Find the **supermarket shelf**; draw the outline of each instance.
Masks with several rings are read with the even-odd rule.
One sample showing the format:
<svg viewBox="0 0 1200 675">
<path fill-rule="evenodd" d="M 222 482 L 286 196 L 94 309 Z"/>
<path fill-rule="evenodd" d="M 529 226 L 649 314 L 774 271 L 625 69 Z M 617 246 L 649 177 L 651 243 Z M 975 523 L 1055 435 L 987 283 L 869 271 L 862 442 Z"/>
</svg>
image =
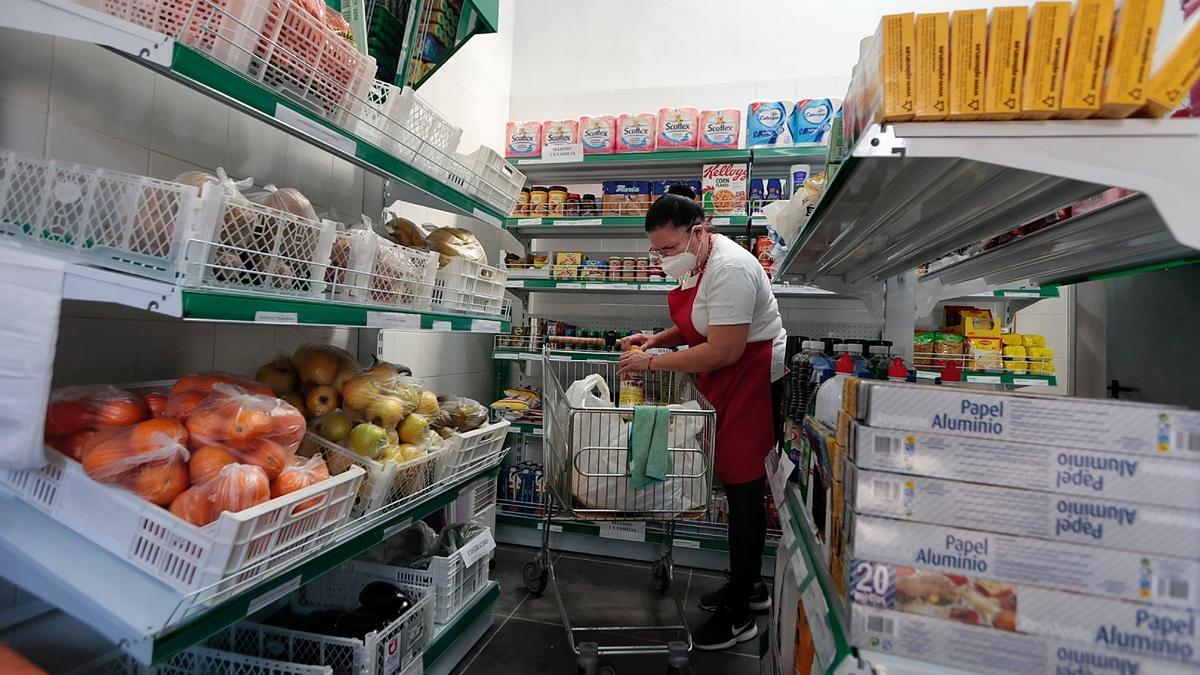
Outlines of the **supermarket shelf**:
<svg viewBox="0 0 1200 675">
<path fill-rule="evenodd" d="M 529 434 L 530 435 L 540 436 L 544 435 L 544 429 L 542 424 L 529 423 L 523 422 L 512 422 L 509 428 L 509 433 Z"/>
<path fill-rule="evenodd" d="M 12 0 L 0 21 L 2 26 L 91 42 L 115 49 L 132 60 L 243 113 L 247 114 L 329 153 L 396 182 L 390 186 L 390 194 L 396 199 L 476 218 L 499 227 L 505 215 L 394 157 L 316 115 L 303 106 L 260 86 L 220 64 L 165 36 L 66 0 Z"/>
<path fill-rule="evenodd" d="M 865 650 L 859 650 L 859 657 L 870 665 L 876 675 L 973 675 L 975 671 L 967 671 L 959 667 L 948 667 L 933 663 L 915 660 L 881 652 Z"/>
<path fill-rule="evenodd" d="M 869 127 L 835 175 L 821 202 L 781 265 L 778 277 L 864 294 L 879 281 L 910 270 L 960 248 L 1003 233 L 1115 185 L 1145 194 L 1042 230 L 928 276 L 948 281 L 981 277 L 996 287 L 1027 281 L 1042 284 L 1073 281 L 1104 273 L 1199 256 L 1200 225 L 1193 216 L 1200 207 L 1200 196 L 1183 183 L 1200 169 L 1200 119 L 1148 119 L 1034 122 L 910 123 Z"/>
<path fill-rule="evenodd" d="M 769 173 L 786 174 L 789 167 L 794 164 L 825 164 L 828 154 L 828 145 L 812 145 L 808 146 L 780 147 L 768 147 L 752 149 L 752 174 Z"/>
<path fill-rule="evenodd" d="M 496 476 L 496 466 L 479 471 L 404 509 L 350 529 L 318 551 L 285 565 L 243 592 L 185 620 L 177 618 L 186 603 L 186 598 L 31 506 L 6 494 L 0 494 L 0 566 L 6 579 L 82 621 L 144 663 L 159 662 L 195 645 L 287 592 L 309 582 L 376 545 L 403 528 L 456 500 L 461 487 L 485 475 Z"/>
<path fill-rule="evenodd" d="M 591 237 L 601 236 L 608 238 L 645 238 L 644 216 L 612 216 L 577 218 L 509 218 L 504 225 L 505 229 L 523 241 L 548 238 Z M 714 217 L 712 223 L 717 232 L 729 235 L 746 235 L 757 236 L 766 234 L 766 221 L 764 217 L 730 216 L 726 217 Z"/>
<path fill-rule="evenodd" d="M 493 623 L 492 607 L 499 596 L 500 590 L 498 582 L 492 581 L 449 622 L 438 627 L 423 656 L 423 670 L 426 675 L 448 675 L 483 636 Z"/>
<path fill-rule="evenodd" d="M 77 264 L 67 264 L 62 297 L 68 299 L 115 303 L 179 318 L 208 321 L 388 328 L 415 331 L 501 333 L 511 330 L 511 321 L 493 316 L 486 317 L 430 312 L 402 311 L 382 306 L 355 305 L 330 301 L 190 288 Z"/>
<path fill-rule="evenodd" d="M 618 293 L 666 293 L 678 285 L 673 282 L 625 282 L 562 280 L 545 278 L 533 279 L 510 278 L 505 286 L 508 290 L 520 293 L 537 292 L 595 292 Z M 782 284 L 773 284 L 772 289 L 776 297 L 836 297 L 837 294 L 831 291 L 811 286 Z"/>
<path fill-rule="evenodd" d="M 827 146 L 806 146 L 801 147 L 722 150 L 664 151 L 649 153 L 585 155 L 582 162 L 562 162 L 520 158 L 509 160 L 523 172 L 531 184 L 547 184 L 557 182 L 581 182 L 624 177 L 635 177 L 641 179 L 659 179 L 680 178 L 690 174 L 699 177 L 703 163 L 751 162 L 752 174 L 764 169 L 769 172 L 784 174 L 792 163 L 824 164 L 828 153 Z"/>
<path fill-rule="evenodd" d="M 566 360 L 600 362 L 611 362 L 619 360 L 619 353 L 613 352 L 606 352 L 575 350 L 562 350 L 552 349 L 548 351 L 550 360 Z M 496 349 L 493 353 L 493 359 L 500 360 L 518 360 L 530 362 L 540 362 L 543 357 L 542 353 L 518 350 Z"/>
<path fill-rule="evenodd" d="M 962 384 L 975 384 L 1000 385 L 1010 387 L 1037 386 L 1057 386 L 1056 375 L 1003 373 L 982 371 L 962 371 Z M 917 369 L 917 379 L 931 381 L 941 377 L 941 371 L 935 370 Z"/>
<path fill-rule="evenodd" d="M 462 4 L 462 10 L 456 30 L 454 43 L 438 63 L 418 80 L 411 85 L 416 90 L 425 83 L 463 47 L 470 38 L 477 34 L 495 33 L 499 24 L 499 0 L 465 0 Z M 412 66 L 407 62 L 401 65 L 405 71 L 404 76 L 407 77 L 407 69 Z M 424 35 L 418 31 L 418 40 Z M 402 57 L 407 58 L 407 49 Z M 415 40 L 413 44 L 420 44 Z"/>
</svg>

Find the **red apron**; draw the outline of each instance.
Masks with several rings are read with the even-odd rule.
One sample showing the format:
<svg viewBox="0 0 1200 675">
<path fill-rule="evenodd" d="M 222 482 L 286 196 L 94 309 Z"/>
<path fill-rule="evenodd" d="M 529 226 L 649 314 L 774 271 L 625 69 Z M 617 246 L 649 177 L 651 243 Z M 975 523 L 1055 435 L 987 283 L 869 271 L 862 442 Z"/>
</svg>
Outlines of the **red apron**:
<svg viewBox="0 0 1200 675">
<path fill-rule="evenodd" d="M 752 481 L 765 476 L 764 458 L 775 444 L 770 377 L 773 354 L 773 340 L 748 342 L 737 363 L 697 375 L 698 388 L 715 408 L 717 423 L 714 475 L 723 482 L 734 484 Z M 692 311 L 695 298 L 703 275 L 691 289 L 676 288 L 668 293 L 668 306 L 671 319 L 681 332 L 691 349 L 708 341 L 696 330 L 692 320 Z"/>
</svg>

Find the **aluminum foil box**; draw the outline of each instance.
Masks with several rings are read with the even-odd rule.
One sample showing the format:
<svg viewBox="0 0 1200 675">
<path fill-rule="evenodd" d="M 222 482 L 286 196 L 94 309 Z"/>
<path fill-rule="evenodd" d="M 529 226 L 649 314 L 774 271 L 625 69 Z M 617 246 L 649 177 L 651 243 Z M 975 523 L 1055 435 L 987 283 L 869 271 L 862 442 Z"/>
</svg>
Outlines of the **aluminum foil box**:
<svg viewBox="0 0 1200 675">
<path fill-rule="evenodd" d="M 856 647 L 993 675 L 1183 675 L 1197 672 L 1194 665 L 1151 658 L 1054 637 L 1036 636 L 997 630 L 858 605 L 853 605 L 851 615 L 851 643 Z"/>
<path fill-rule="evenodd" d="M 1184 510 L 1051 493 L 864 470 L 860 470 L 851 484 L 851 502 L 858 513 L 921 522 L 1142 552 L 1200 559 L 1200 514 Z"/>
<path fill-rule="evenodd" d="M 1196 585 L 1200 584 L 1200 561 L 1175 557 L 1114 550 L 1076 544 L 859 515 L 855 515 L 848 533 L 847 560 L 867 560 L 1056 590 L 1069 591 L 1104 597 L 1147 602 L 1156 605 L 1186 609 L 1200 608 Z"/>
<path fill-rule="evenodd" d="M 1141 656 L 1200 665 L 1196 659 L 1200 644 L 1197 639 L 1195 610 L 1158 607 L 1138 602 L 1123 601 L 1007 583 L 979 577 L 855 559 L 851 568 L 849 599 L 854 604 L 1022 634 L 1061 638 L 1076 643 L 1080 649 L 1111 649 Z"/>
<path fill-rule="evenodd" d="M 1026 443 L 956 436 L 948 434 L 877 429 L 854 422 L 849 434 L 848 453 L 858 468 L 1053 492 L 1057 494 L 1082 496 L 1200 510 L 1200 464 L 1143 456 L 1102 453 Z"/>
<path fill-rule="evenodd" d="M 847 381 L 843 408 L 871 427 L 936 433 L 1109 452 L 1115 452 L 1200 461 L 1200 412 L 1176 407 L 1098 400 L 1024 394 L 983 393 L 959 388 L 874 382 L 856 379 Z"/>
</svg>

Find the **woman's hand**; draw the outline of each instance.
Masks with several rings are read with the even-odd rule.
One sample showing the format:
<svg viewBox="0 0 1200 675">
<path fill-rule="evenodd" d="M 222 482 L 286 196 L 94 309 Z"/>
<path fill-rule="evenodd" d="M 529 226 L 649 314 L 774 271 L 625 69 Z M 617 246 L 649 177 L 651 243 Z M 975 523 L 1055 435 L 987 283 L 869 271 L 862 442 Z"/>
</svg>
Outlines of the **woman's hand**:
<svg viewBox="0 0 1200 675">
<path fill-rule="evenodd" d="M 644 351 L 636 350 L 622 353 L 620 357 L 618 376 L 622 375 L 628 372 L 635 372 L 648 371 L 653 355 L 645 353 Z"/>
<path fill-rule="evenodd" d="M 636 333 L 625 337 L 620 340 L 619 344 L 622 351 L 628 350 L 634 346 L 638 346 L 644 349 L 649 349 L 652 338 L 643 333 Z"/>
</svg>

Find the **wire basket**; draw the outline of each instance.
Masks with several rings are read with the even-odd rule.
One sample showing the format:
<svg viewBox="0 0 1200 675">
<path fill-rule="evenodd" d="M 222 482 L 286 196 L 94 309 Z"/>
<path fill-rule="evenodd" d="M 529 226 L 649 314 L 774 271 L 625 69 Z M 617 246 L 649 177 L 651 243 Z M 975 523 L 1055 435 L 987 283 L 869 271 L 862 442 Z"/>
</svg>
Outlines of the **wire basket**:
<svg viewBox="0 0 1200 675">
<path fill-rule="evenodd" d="M 248 0 L 265 9 L 266 15 L 248 72 L 249 76 L 269 88 L 307 107 L 326 119 L 345 128 L 353 129 L 366 104 L 376 69 L 375 59 L 357 51 L 343 38 L 325 26 L 323 20 L 314 16 L 297 0 Z"/>
<path fill-rule="evenodd" d="M 243 198 L 220 193 L 220 210 L 211 234 L 188 241 L 185 283 L 194 286 L 225 288 L 299 297 L 322 297 L 325 291 L 325 279 L 335 234 L 333 223 L 311 220 L 252 202 Z"/>
<path fill-rule="evenodd" d="M 199 191 L 193 186 L 81 165 L 27 156 L 0 150 L 0 235 L 17 243 L 49 249 L 69 259 L 131 274 L 173 282 L 182 264 L 184 242 L 210 229 L 217 205 L 201 199 Z"/>
<path fill-rule="evenodd" d="M 400 583 L 402 590 L 420 597 L 409 610 L 379 630 L 370 632 L 360 638 L 332 636 L 244 621 L 214 636 L 208 643 L 212 646 L 238 653 L 260 656 L 273 656 L 295 663 L 328 665 L 336 675 L 395 675 L 421 657 L 433 634 L 433 593 L 429 589 Z M 355 607 L 360 590 L 371 581 L 393 581 L 383 577 L 363 573 L 344 566 L 327 573 L 301 588 L 290 598 L 293 609 L 302 613 L 326 610 L 347 610 Z"/>
<path fill-rule="evenodd" d="M 481 147 L 467 157 L 467 163 L 471 170 L 471 181 L 468 186 L 469 192 L 503 213 L 512 213 L 517 203 L 526 179 L 523 173 L 490 148 Z"/>
<path fill-rule="evenodd" d="M 438 254 L 401 246 L 385 239 L 370 230 L 357 229 L 335 234 L 331 267 L 327 270 L 326 281 L 330 282 L 334 297 L 340 300 L 378 305 L 425 310 L 430 309 L 438 265 Z"/>
<path fill-rule="evenodd" d="M 212 675 L 218 673 L 222 675 L 333 675 L 333 669 L 327 666 L 297 664 L 222 651 L 213 648 L 197 646 L 189 649 L 160 664 L 146 667 L 124 652 L 116 650 L 98 658 L 71 672 L 71 675 Z"/>
<path fill-rule="evenodd" d="M 546 452 L 545 457 L 547 483 L 555 499 L 563 506 L 564 517 L 581 519 L 654 520 L 699 519 L 705 516 L 711 492 L 717 414 L 688 374 L 655 371 L 644 373 L 644 383 L 636 389 L 641 392 L 641 401 L 634 401 L 625 390 L 621 407 L 600 407 L 598 401 L 612 398 L 609 392 L 623 391 L 617 374 L 619 362 L 599 360 L 561 360 L 546 352 L 544 365 Z M 669 467 L 665 480 L 634 489 L 629 476 L 629 430 L 635 405 L 670 405 Z M 568 400 L 567 389 L 589 375 L 598 386 L 592 398 L 597 407 L 586 407 Z"/>
<path fill-rule="evenodd" d="M 507 271 L 460 257 L 453 257 L 448 264 L 437 272 L 432 306 L 455 312 L 499 316 L 505 315 L 508 306 L 503 298 L 508 275 Z"/>
</svg>

